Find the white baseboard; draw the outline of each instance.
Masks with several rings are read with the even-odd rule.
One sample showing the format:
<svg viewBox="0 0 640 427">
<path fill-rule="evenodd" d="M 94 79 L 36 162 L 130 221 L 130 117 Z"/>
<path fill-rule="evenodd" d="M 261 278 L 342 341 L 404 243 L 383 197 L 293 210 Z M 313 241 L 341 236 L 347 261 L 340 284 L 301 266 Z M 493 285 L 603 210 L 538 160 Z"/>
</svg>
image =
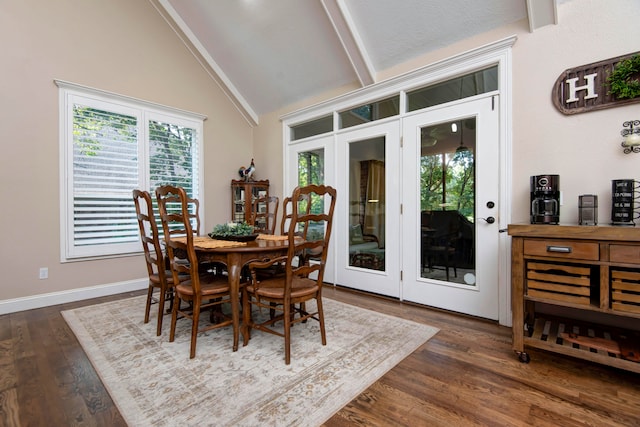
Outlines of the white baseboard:
<svg viewBox="0 0 640 427">
<path fill-rule="evenodd" d="M 112 283 L 103 285 L 81 288 L 65 291 L 49 293 L 0 301 L 0 315 L 21 311 L 45 307 L 60 304 L 127 292 L 148 288 L 148 278 L 129 281 Z"/>
</svg>

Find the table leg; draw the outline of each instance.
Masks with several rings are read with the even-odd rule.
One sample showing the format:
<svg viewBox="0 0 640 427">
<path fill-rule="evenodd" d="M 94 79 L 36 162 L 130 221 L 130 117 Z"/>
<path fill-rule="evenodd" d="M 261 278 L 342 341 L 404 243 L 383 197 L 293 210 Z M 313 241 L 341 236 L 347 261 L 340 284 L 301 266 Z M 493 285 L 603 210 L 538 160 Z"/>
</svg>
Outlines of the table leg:
<svg viewBox="0 0 640 427">
<path fill-rule="evenodd" d="M 234 340 L 233 341 L 233 352 L 237 351 L 239 343 L 240 317 L 239 315 L 240 311 L 239 294 L 241 270 L 242 270 L 242 258 L 240 254 L 236 253 L 228 253 L 227 258 L 228 279 L 231 292 L 231 304 Z"/>
</svg>

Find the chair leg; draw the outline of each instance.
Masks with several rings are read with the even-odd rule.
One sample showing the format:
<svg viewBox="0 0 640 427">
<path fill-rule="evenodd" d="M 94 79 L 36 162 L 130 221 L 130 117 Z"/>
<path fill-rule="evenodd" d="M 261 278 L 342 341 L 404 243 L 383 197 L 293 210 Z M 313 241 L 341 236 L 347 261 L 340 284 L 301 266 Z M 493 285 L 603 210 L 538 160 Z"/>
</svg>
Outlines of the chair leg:
<svg viewBox="0 0 640 427">
<path fill-rule="evenodd" d="M 276 312 L 275 307 L 276 307 L 276 303 L 272 302 L 271 301 L 270 306 L 273 307 L 269 309 L 270 319 L 273 319 L 275 316 Z"/>
<path fill-rule="evenodd" d="M 158 311 L 157 328 L 156 335 L 159 336 L 161 335 L 162 326 L 164 314 L 165 299 L 166 295 L 166 290 L 162 288 L 160 288 L 159 306 Z"/>
<path fill-rule="evenodd" d="M 290 314 L 291 308 L 291 304 L 283 304 L 284 314 L 284 329 L 285 351 L 285 364 L 288 365 L 290 364 L 290 337 L 291 319 Z"/>
<path fill-rule="evenodd" d="M 299 306 L 299 308 L 301 311 L 302 312 L 301 315 L 302 317 L 302 313 L 305 313 L 306 311 L 306 304 L 305 302 L 301 302 Z M 303 323 L 307 323 L 307 319 L 306 319 L 301 322 Z"/>
<path fill-rule="evenodd" d="M 218 304 L 216 304 L 210 308 L 210 323 L 215 324 L 224 321 L 224 314 L 222 309 L 222 305 Z M 220 298 L 216 298 L 212 300 L 209 301 L 216 301 L 216 302 L 220 300 Z"/>
<path fill-rule="evenodd" d="M 149 322 L 150 310 L 152 298 L 153 291 L 154 287 L 150 284 L 149 284 L 147 296 L 145 313 L 144 322 L 145 324 Z"/>
<path fill-rule="evenodd" d="M 174 297 L 173 299 L 174 293 L 172 285 L 171 287 L 167 288 L 166 293 L 165 300 L 169 300 L 169 308 L 166 309 L 166 313 L 169 314 L 172 312 L 173 305 L 174 301 Z"/>
<path fill-rule="evenodd" d="M 193 301 L 192 326 L 191 333 L 190 356 L 191 359 L 195 357 L 196 351 L 196 345 L 197 339 L 199 318 L 201 301 L 198 298 Z"/>
<path fill-rule="evenodd" d="M 318 317 L 321 335 L 322 345 L 326 345 L 326 333 L 324 321 L 324 317 L 322 301 L 320 297 L 316 298 L 317 305 Z"/>
<path fill-rule="evenodd" d="M 446 268 L 445 266 L 446 272 L 446 281 L 449 281 L 450 279 L 450 275 L 449 271 L 450 267 L 450 254 L 447 248 L 445 251 L 445 260 Z"/>
<path fill-rule="evenodd" d="M 175 338 L 175 332 L 177 320 L 177 315 L 178 311 L 180 308 L 180 297 L 179 297 L 177 292 L 174 292 L 174 297 L 172 311 L 171 325 L 170 332 L 170 337 L 168 341 L 173 342 Z"/>
</svg>

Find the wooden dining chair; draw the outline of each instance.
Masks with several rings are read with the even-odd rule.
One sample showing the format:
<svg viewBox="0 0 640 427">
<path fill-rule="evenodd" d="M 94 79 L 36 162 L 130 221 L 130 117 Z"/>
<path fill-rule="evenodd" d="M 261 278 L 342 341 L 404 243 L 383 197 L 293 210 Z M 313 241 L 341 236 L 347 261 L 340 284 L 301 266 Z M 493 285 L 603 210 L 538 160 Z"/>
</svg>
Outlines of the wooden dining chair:
<svg viewBox="0 0 640 427">
<path fill-rule="evenodd" d="M 287 231 L 288 251 L 286 256 L 265 260 L 251 262 L 249 266 L 251 280 L 243 289 L 243 309 L 244 345 L 248 344 L 252 329 L 256 329 L 283 337 L 285 350 L 285 363 L 290 365 L 291 325 L 311 319 L 319 321 L 322 345 L 326 345 L 326 337 L 322 304 L 322 287 L 336 199 L 336 190 L 329 186 L 317 185 L 295 188 L 291 198 L 292 210 L 290 223 Z M 286 274 L 269 279 L 257 280 L 259 269 L 267 269 L 277 263 L 284 263 Z M 254 322 L 251 310 L 252 306 L 278 310 L 280 314 L 260 323 Z M 311 300 L 316 300 L 316 308 L 311 312 L 306 311 L 306 305 L 296 308 L 295 304 L 301 304 Z M 284 326 L 283 332 L 274 328 L 274 324 L 283 320 Z M 306 230 L 305 239 L 299 235 L 299 230 Z M 299 262 L 298 259 L 311 260 L 307 262 Z M 314 254 L 312 259 L 305 254 Z M 313 206 L 308 205 L 313 201 Z"/>
<path fill-rule="evenodd" d="M 156 189 L 156 195 L 167 248 L 167 255 L 172 276 L 175 283 L 169 342 L 174 342 L 176 327 L 178 318 L 189 318 L 191 322 L 191 333 L 190 358 L 194 358 L 196 353 L 197 335 L 202 332 L 227 326 L 233 324 L 231 317 L 222 315 L 219 322 L 200 325 L 200 315 L 203 311 L 212 309 L 230 301 L 230 290 L 228 279 L 224 276 L 209 274 L 201 271 L 194 245 L 194 235 L 190 215 L 188 198 L 183 188 L 172 186 L 161 186 Z M 168 203 L 175 203 L 176 199 L 180 203 L 181 210 L 168 210 Z M 181 274 L 187 277 L 184 279 L 180 278 Z M 223 314 L 221 308 L 218 313 Z M 182 307 L 184 301 L 186 306 Z"/>
<path fill-rule="evenodd" d="M 253 204 L 252 215 L 252 223 L 254 228 L 254 232 L 274 235 L 276 230 L 277 215 L 279 206 L 279 198 L 276 196 L 264 196 L 256 199 Z"/>
<path fill-rule="evenodd" d="M 139 227 L 140 237 L 143 249 L 149 280 L 144 319 L 144 324 L 149 322 L 151 304 L 158 303 L 157 336 L 161 335 L 162 325 L 165 312 L 165 301 L 172 301 L 173 286 L 174 285 L 172 273 L 166 269 L 165 259 L 159 236 L 159 232 L 153 207 L 151 196 L 149 192 L 135 189 L 132 193 L 136 211 L 136 215 Z M 158 297 L 153 296 L 155 289 L 159 291 Z"/>
<path fill-rule="evenodd" d="M 280 226 L 280 235 L 284 236 L 288 232 L 288 228 L 292 217 L 292 197 L 285 197 L 282 204 L 283 210 L 283 214 Z M 284 267 L 284 263 L 276 263 L 272 267 L 263 269 L 257 272 L 259 280 L 266 278 L 272 278 L 278 275 L 284 275 L 285 270 Z M 297 235 L 304 238 L 306 235 L 306 228 L 303 223 L 296 231 Z M 308 213 L 311 207 L 311 204 L 304 204 L 306 205 L 299 204 L 299 206 L 304 206 L 304 212 Z M 301 195 L 301 199 L 306 199 L 307 196 Z M 271 316 L 274 317 L 274 311 L 271 309 Z"/>
<path fill-rule="evenodd" d="M 283 200 L 283 213 L 281 221 L 280 230 L 280 235 L 285 235 L 288 231 L 291 220 L 292 214 L 292 197 L 285 197 Z M 306 229 L 303 224 L 303 226 L 298 228 L 296 232 L 301 236 L 306 235 Z M 308 213 L 310 208 L 311 208 L 311 204 L 302 204 L 306 213 Z M 300 197 L 304 200 L 308 199 L 308 195 L 301 195 Z"/>
<path fill-rule="evenodd" d="M 182 215 L 182 201 L 179 194 L 169 192 L 167 190 L 181 188 L 173 186 L 168 185 L 164 186 L 161 186 L 156 189 L 156 198 L 159 204 L 158 193 L 158 189 L 160 189 L 164 195 L 163 198 L 163 204 L 168 215 L 175 213 Z M 186 200 L 187 206 L 187 217 L 190 223 L 191 233 L 196 236 L 200 235 L 201 222 L 199 212 L 200 205 L 198 198 L 191 198 L 187 196 Z M 172 236 L 183 236 L 186 231 L 179 222 L 173 222 L 169 231 Z"/>
<path fill-rule="evenodd" d="M 200 204 L 198 198 L 187 198 L 187 203 L 189 207 L 189 218 L 192 224 L 192 232 L 197 236 L 201 236 L 201 223 L 199 211 L 200 211 Z"/>
</svg>

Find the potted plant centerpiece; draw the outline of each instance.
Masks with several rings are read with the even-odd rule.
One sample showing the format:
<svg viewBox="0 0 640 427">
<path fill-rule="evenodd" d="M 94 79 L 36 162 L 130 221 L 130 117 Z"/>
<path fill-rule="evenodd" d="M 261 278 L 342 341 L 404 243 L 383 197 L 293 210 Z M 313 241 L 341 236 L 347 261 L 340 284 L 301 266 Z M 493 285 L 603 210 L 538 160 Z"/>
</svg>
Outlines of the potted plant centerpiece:
<svg viewBox="0 0 640 427">
<path fill-rule="evenodd" d="M 237 223 L 233 222 L 216 225 L 208 235 L 213 239 L 222 240 L 245 241 L 255 240 L 259 234 L 254 233 L 254 227 L 246 222 Z"/>
</svg>

